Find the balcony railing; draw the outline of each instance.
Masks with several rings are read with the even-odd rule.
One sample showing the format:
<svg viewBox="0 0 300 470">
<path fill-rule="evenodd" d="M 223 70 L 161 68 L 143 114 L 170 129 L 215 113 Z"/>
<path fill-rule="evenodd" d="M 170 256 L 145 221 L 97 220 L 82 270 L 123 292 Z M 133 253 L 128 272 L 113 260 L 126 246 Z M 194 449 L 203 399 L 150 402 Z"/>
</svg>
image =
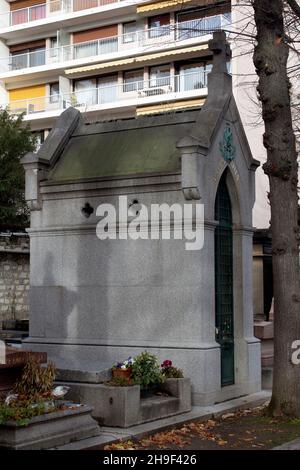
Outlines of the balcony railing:
<svg viewBox="0 0 300 470">
<path fill-rule="evenodd" d="M 88 9 L 103 7 L 107 5 L 120 3 L 133 4 L 142 3 L 149 0 L 51 0 L 47 2 L 42 2 L 37 5 L 3 13 L 0 16 L 0 27 L 9 27 L 36 21 L 55 16 L 59 16 Z"/>
<path fill-rule="evenodd" d="M 23 54 L 17 54 L 4 59 L 0 59 L 0 70 L 3 72 L 30 68 L 43 65 L 58 64 L 73 60 L 96 57 L 101 57 L 109 54 L 142 49 L 147 47 L 160 46 L 181 42 L 192 38 L 196 38 L 208 34 L 217 29 L 225 29 L 230 23 L 230 18 L 226 15 L 217 15 L 196 20 L 178 23 L 174 25 L 148 29 L 102 39 L 96 40 L 53 48 L 41 49 Z"/>
<path fill-rule="evenodd" d="M 88 88 L 84 90 L 75 91 L 66 95 L 55 95 L 37 98 L 27 99 L 10 102 L 6 109 L 12 114 L 26 113 L 25 115 L 32 116 L 38 113 L 62 110 L 70 106 L 81 108 L 85 111 L 103 106 L 115 105 L 134 100 L 134 104 L 151 102 L 155 97 L 159 98 L 159 102 L 163 102 L 175 99 L 179 99 L 187 93 L 198 95 L 198 91 L 207 87 L 207 72 L 203 70 L 194 72 L 183 72 L 178 75 L 172 75 L 159 78 L 154 76 L 150 80 L 144 81 L 144 80 L 129 82 L 105 84 L 101 85 L 96 88 Z"/>
</svg>

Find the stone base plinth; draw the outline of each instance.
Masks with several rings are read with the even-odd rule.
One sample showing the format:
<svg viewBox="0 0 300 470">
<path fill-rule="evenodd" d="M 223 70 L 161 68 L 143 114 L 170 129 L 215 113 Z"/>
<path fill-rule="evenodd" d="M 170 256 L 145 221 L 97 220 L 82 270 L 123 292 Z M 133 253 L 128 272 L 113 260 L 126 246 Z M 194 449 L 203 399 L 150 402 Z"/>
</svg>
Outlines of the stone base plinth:
<svg viewBox="0 0 300 470">
<path fill-rule="evenodd" d="M 97 422 L 92 418 L 91 413 L 92 409 L 88 406 L 83 406 L 77 409 L 72 409 L 50 413 L 35 417 L 29 421 L 29 425 L 23 426 L 19 425 L 15 422 L 8 422 L 4 425 L 0 425 L 0 448 L 16 450 L 34 450 L 47 449 L 66 444 L 83 439 L 97 436 L 101 433 Z"/>
</svg>

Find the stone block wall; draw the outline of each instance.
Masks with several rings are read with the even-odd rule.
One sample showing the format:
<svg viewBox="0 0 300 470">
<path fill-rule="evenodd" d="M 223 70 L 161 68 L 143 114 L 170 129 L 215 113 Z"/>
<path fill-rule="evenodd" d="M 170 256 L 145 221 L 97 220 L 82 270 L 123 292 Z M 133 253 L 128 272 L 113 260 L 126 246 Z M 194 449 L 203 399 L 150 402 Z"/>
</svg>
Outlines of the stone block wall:
<svg viewBox="0 0 300 470">
<path fill-rule="evenodd" d="M 0 323 L 4 320 L 22 320 L 28 318 L 28 312 L 29 308 L 28 303 L 29 279 L 29 237 L 24 232 L 18 233 L 8 232 L 0 233 Z"/>
</svg>

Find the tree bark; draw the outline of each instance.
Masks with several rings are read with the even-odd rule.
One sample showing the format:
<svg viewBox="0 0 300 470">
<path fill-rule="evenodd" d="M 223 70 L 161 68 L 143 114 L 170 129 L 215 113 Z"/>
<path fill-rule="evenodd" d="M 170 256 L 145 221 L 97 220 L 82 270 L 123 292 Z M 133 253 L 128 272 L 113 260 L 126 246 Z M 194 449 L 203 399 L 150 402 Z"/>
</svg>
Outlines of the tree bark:
<svg viewBox="0 0 300 470">
<path fill-rule="evenodd" d="M 267 152 L 267 162 L 263 165 L 264 172 L 268 175 L 270 186 L 270 193 L 272 244 L 274 291 L 274 368 L 272 397 L 269 409 L 273 415 L 283 414 L 300 417 L 300 366 L 292 362 L 293 347 L 294 340 L 300 340 L 300 283 L 299 258 L 298 195 L 297 196 L 298 173 L 296 142 L 292 123 L 289 80 L 287 75 L 288 45 L 284 42 L 283 4 L 282 0 L 253 0 L 257 33 L 257 41 L 254 53 L 254 63 L 259 79 L 258 92 L 262 105 L 262 111 L 265 127 L 264 142 Z"/>
</svg>

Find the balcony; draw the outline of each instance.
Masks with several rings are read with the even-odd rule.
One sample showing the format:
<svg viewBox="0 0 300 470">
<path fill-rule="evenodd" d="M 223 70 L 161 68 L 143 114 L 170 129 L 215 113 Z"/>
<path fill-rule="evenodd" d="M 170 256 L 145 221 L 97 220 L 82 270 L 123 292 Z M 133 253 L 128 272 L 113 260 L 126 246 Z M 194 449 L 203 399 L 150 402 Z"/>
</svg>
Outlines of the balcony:
<svg viewBox="0 0 300 470">
<path fill-rule="evenodd" d="M 23 37 L 26 29 L 35 27 L 37 28 L 41 25 L 46 25 L 49 23 L 54 23 L 58 21 L 66 23 L 67 26 L 73 24 L 72 21 L 68 23 L 68 19 L 77 18 L 77 24 L 90 20 L 91 15 L 95 16 L 96 13 L 100 13 L 103 17 L 114 17 L 118 9 L 122 9 L 125 13 L 127 9 L 132 13 L 135 11 L 135 5 L 142 4 L 150 0 L 48 0 L 36 5 L 12 11 L 8 11 L 0 14 L 0 30 L 6 40 L 9 36 L 10 31 L 16 34 L 19 30 Z"/>
<path fill-rule="evenodd" d="M 91 112 L 129 107 L 135 107 L 141 105 L 147 105 L 207 96 L 207 72 L 200 70 L 195 72 L 189 72 L 183 71 L 178 75 L 171 75 L 167 77 L 160 78 L 154 77 L 147 81 L 141 80 L 139 81 L 107 84 L 93 88 L 89 88 L 82 90 L 73 92 L 67 95 L 55 95 L 10 102 L 7 106 L 8 111 L 13 115 L 24 113 L 26 120 L 31 120 L 46 117 L 44 115 L 56 117 L 65 109 L 70 106 L 75 107 L 86 113 Z"/>
<path fill-rule="evenodd" d="M 198 42 L 201 37 L 209 34 L 215 30 L 228 28 L 230 24 L 230 15 L 218 15 L 196 20 L 188 21 L 162 27 L 143 30 L 117 36 L 54 48 L 45 49 L 41 49 L 23 54 L 14 55 L 4 59 L 0 59 L 0 74 L 2 75 L 8 72 L 21 71 L 39 71 L 38 67 L 44 66 L 39 70 L 45 72 L 45 64 L 49 68 L 72 66 L 74 64 L 80 65 L 93 60 L 102 60 L 109 59 L 110 54 L 115 59 L 128 55 L 132 56 L 149 50 L 153 51 L 156 48 L 176 48 L 180 43 L 187 44 Z"/>
</svg>

